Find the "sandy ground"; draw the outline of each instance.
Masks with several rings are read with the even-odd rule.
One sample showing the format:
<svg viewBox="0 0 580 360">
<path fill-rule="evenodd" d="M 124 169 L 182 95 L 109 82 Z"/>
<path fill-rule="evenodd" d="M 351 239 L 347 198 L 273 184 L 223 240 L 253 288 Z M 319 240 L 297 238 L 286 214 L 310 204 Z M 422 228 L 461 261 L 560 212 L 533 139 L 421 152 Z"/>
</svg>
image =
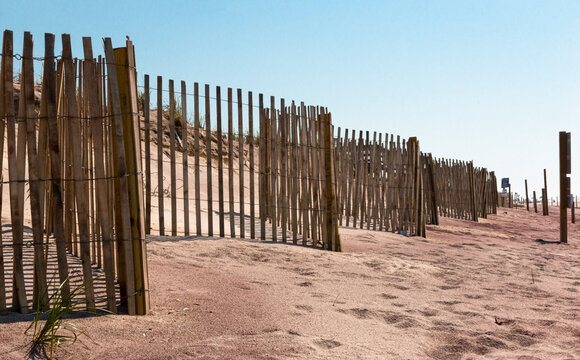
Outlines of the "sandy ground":
<svg viewBox="0 0 580 360">
<path fill-rule="evenodd" d="M 220 359 L 271 359 L 282 358 L 327 359 L 379 358 L 408 359 L 428 358 L 441 359 L 580 359 L 580 238 L 577 224 L 570 227 L 570 245 L 558 244 L 557 209 L 547 218 L 521 210 L 501 209 L 498 215 L 477 223 L 443 218 L 441 227 L 428 226 L 428 239 L 413 238 L 377 231 L 341 229 L 344 253 L 333 253 L 287 244 L 226 239 L 153 237 L 148 245 L 152 310 L 151 315 L 140 317 L 114 315 L 71 320 L 93 339 L 84 339 L 84 344 L 66 344 L 59 351 L 59 358 L 110 359 L 181 359 L 185 358 Z M 23 334 L 31 317 L 12 314 L 0 318 L 0 359 L 24 358 L 30 337 Z"/>
</svg>

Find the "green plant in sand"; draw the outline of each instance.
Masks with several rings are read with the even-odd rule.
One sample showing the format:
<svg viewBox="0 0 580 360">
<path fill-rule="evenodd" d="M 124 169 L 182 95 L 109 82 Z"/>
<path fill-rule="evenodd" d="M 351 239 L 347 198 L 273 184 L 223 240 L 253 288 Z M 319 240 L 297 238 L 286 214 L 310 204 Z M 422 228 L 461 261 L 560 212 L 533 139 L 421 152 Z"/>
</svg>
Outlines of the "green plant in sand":
<svg viewBox="0 0 580 360">
<path fill-rule="evenodd" d="M 66 278 L 49 298 L 50 309 L 46 310 L 42 309 L 39 301 L 34 319 L 25 332 L 26 335 L 33 328 L 32 341 L 29 351 L 29 358 L 35 358 L 40 357 L 53 359 L 55 353 L 61 343 L 70 342 L 74 343 L 78 340 L 82 345 L 82 342 L 79 337 L 83 335 L 90 339 L 86 332 L 76 327 L 68 318 L 70 315 L 88 312 L 85 307 L 84 301 L 77 299 L 84 289 L 86 284 L 84 283 L 72 288 L 69 294 L 63 293 L 63 289 L 68 285 L 70 279 Z"/>
</svg>

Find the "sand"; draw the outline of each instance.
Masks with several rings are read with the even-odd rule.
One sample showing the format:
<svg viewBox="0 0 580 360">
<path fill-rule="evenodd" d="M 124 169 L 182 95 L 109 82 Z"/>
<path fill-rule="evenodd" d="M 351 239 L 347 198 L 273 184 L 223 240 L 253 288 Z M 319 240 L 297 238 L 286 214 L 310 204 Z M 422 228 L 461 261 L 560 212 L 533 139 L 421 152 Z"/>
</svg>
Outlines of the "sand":
<svg viewBox="0 0 580 360">
<path fill-rule="evenodd" d="M 341 228 L 344 253 L 335 253 L 287 244 L 226 239 L 151 237 L 148 246 L 152 312 L 147 316 L 112 315 L 71 320 L 92 337 L 75 344 L 65 344 L 59 351 L 59 358 L 108 359 L 179 359 L 190 358 L 213 359 L 415 359 L 422 358 L 445 359 L 580 359 L 580 238 L 577 225 L 571 225 L 569 245 L 558 244 L 557 208 L 553 208 L 549 218 L 519 210 L 500 208 L 499 213 L 477 223 L 443 218 L 441 226 L 428 226 L 428 239 L 410 238 L 390 233 Z M 23 335 L 31 317 L 13 314 L 0 318 L 0 359 L 23 358 L 30 336 Z"/>
</svg>

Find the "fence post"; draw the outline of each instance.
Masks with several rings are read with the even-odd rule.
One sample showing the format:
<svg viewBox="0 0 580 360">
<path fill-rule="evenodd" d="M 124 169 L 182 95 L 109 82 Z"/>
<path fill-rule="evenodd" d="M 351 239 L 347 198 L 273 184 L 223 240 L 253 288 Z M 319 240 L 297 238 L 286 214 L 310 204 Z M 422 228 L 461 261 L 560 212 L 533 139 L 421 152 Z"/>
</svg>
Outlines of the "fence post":
<svg viewBox="0 0 580 360">
<path fill-rule="evenodd" d="M 418 236 L 426 237 L 425 228 L 425 218 L 423 210 L 423 190 L 422 177 L 421 164 L 419 152 L 419 143 L 416 137 L 410 137 L 408 141 L 408 151 L 411 153 L 409 157 L 412 161 L 413 185 L 413 194 L 412 199 L 413 215 L 415 223 L 415 234 Z"/>
<path fill-rule="evenodd" d="M 475 198 L 474 174 L 473 161 L 472 161 L 468 163 L 468 180 L 469 184 L 470 204 L 470 209 L 473 221 L 477 221 L 478 219 L 476 211 Z M 511 206 L 511 186 L 510 188 L 510 208 Z"/>
<path fill-rule="evenodd" d="M 528 188 L 528 183 L 526 178 L 525 180 L 525 187 L 526 203 L 526 207 L 527 211 L 530 211 L 529 206 Z"/>
<path fill-rule="evenodd" d="M 124 246 L 124 265 L 127 275 L 126 296 L 128 300 L 128 313 L 143 315 L 149 311 L 148 277 L 144 222 L 142 177 L 141 170 L 141 158 L 139 124 L 137 109 L 136 77 L 134 55 L 134 51 L 131 41 L 127 41 L 127 46 L 112 51 L 111 41 L 107 38 L 105 42 L 109 74 L 111 85 L 117 150 L 117 166 L 120 183 L 121 207 L 123 211 L 123 236 L 120 240 L 120 246 Z"/>
<path fill-rule="evenodd" d="M 326 204 L 325 208 L 327 216 L 326 217 L 327 221 L 325 225 L 328 242 L 327 241 L 328 250 L 340 252 L 341 250 L 341 246 L 338 228 L 338 223 L 336 193 L 336 187 L 334 186 L 336 175 L 334 172 L 334 158 L 333 135 L 331 128 L 331 114 L 327 113 L 320 115 L 322 122 L 324 138 L 323 148 L 324 154 L 325 188 L 325 192 Z"/>
<path fill-rule="evenodd" d="M 4 266 L 3 244 L 2 237 L 2 233 L 0 230 L 0 315 L 6 315 L 6 288 Z M 0 67 L 0 117 L 4 118 L 5 113 L 4 110 L 4 57 L 2 57 L 2 64 Z M 6 123 L 3 119 L 0 123 L 0 179 L 4 181 L 2 174 L 4 153 L 5 125 Z M 0 215 L 2 212 L 2 203 L 3 184 L 0 182 Z M 47 74 L 47 69 L 45 69 L 44 74 L 45 74 L 44 81 L 45 83 L 47 81 L 46 72 Z M 45 46 L 45 52 L 48 52 L 48 46 Z M 4 55 L 5 49 L 3 45 L 2 52 Z M 45 42 L 48 42 L 47 38 L 45 34 Z M 0 228 L 1 226 L 1 215 L 0 217 Z M 54 69 L 54 64 L 52 64 L 52 65 Z"/>
<path fill-rule="evenodd" d="M 431 201 L 430 200 L 431 208 L 431 223 L 434 225 L 439 225 L 439 217 L 437 195 L 437 184 L 435 178 L 435 174 L 434 165 L 431 152 L 429 153 L 428 162 L 428 170 L 430 186 L 431 192 L 430 191 Z"/>
<path fill-rule="evenodd" d="M 544 186 L 542 196 L 543 210 L 543 214 L 544 216 L 548 216 L 549 215 L 548 202 L 547 181 L 546 168 L 545 170 L 544 168 Z"/>
<path fill-rule="evenodd" d="M 487 200 L 486 196 L 487 184 L 487 170 L 486 168 L 482 168 L 482 177 L 481 208 L 481 215 L 483 218 L 487 218 Z"/>
<path fill-rule="evenodd" d="M 571 172 L 570 144 L 570 133 L 563 131 L 559 133 L 559 161 L 560 183 L 560 242 L 567 243 L 567 209 L 569 205 L 569 179 L 567 175 Z"/>
</svg>

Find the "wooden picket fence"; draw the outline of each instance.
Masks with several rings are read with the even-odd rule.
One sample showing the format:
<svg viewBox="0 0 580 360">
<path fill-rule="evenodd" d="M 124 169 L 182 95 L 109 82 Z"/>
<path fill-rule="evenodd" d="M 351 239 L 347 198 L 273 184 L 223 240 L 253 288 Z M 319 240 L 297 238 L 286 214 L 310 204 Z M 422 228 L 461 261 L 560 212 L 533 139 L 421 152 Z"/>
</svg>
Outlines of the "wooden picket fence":
<svg viewBox="0 0 580 360">
<path fill-rule="evenodd" d="M 496 187 L 494 173 L 465 162 L 433 159 L 431 155 L 421 153 L 418 139 L 401 140 L 401 136 L 374 133 L 371 141 L 369 132 L 350 130 L 335 130 L 324 107 L 307 106 L 291 101 L 289 107 L 282 98 L 277 108 L 275 97 L 270 97 L 270 107 L 265 106 L 263 94 L 258 94 L 258 104 L 254 105 L 252 92 L 229 89 L 225 98 L 219 85 L 212 94 L 209 84 L 200 94 L 198 82 L 193 84 L 193 93 L 186 92 L 186 83 L 182 81 L 178 103 L 173 81 L 169 79 L 167 91 L 161 77 L 157 77 L 157 88 L 150 87 L 149 75 L 144 75 L 143 100 L 144 123 L 143 127 L 146 210 L 146 232 L 154 235 L 189 236 L 214 236 L 279 241 L 339 250 L 338 226 L 352 227 L 395 232 L 408 235 L 426 236 L 425 224 L 439 224 L 439 216 L 474 220 L 496 212 L 497 202 L 493 195 Z M 259 129 L 254 130 L 254 112 L 259 116 Z M 157 99 L 154 109 L 150 97 L 154 91 Z M 191 115 L 187 111 L 192 101 L 194 109 Z M 227 126 L 222 125 L 222 118 L 227 116 Z M 190 165 L 189 156 L 194 156 L 194 163 Z M 164 209 L 170 203 L 170 212 Z"/>
<path fill-rule="evenodd" d="M 203 94 L 199 94 L 199 83 L 194 83 L 193 93 L 186 93 L 186 82 L 182 81 L 177 105 L 174 80 L 169 80 L 166 91 L 161 77 L 157 77 L 157 88 L 150 87 L 149 76 L 145 74 L 143 97 L 143 135 L 144 149 L 146 230 L 149 234 L 179 236 L 213 236 L 270 240 L 320 247 L 331 250 L 340 251 L 338 231 L 335 180 L 333 128 L 330 114 L 322 107 L 308 106 L 280 99 L 279 107 L 271 96 L 269 108 L 265 103 L 263 94 L 258 94 L 258 104 L 254 106 L 254 98 L 251 91 L 246 94 L 240 89 L 227 89 L 227 97 L 222 98 L 221 87 L 217 86 L 213 94 L 209 85 L 205 85 Z M 222 124 L 222 106 L 227 108 L 227 127 Z M 152 109 L 150 94 L 156 92 L 156 109 Z M 187 113 L 193 101 L 193 115 Z M 258 121 L 257 130 L 254 124 L 255 113 Z M 167 202 L 171 211 L 164 210 Z M 190 164 L 190 153 L 194 161 Z"/>
<path fill-rule="evenodd" d="M 136 75 L 133 45 L 128 40 L 126 47 L 113 49 L 110 38 L 104 39 L 105 57 L 94 57 L 90 38 L 83 38 L 84 60 L 73 58 L 70 35 L 62 35 L 62 54 L 57 57 L 54 52 L 55 38 L 54 34 L 44 34 L 44 58 L 33 57 L 33 39 L 29 32 L 24 33 L 23 54 L 15 54 L 13 48 L 13 33 L 7 29 L 3 35 L 0 92 L 0 161 L 2 180 L 0 184 L 0 205 L 4 184 L 8 187 L 9 196 L 10 224 L 2 225 L 10 229 L 0 233 L 0 314 L 11 308 L 23 313 L 49 306 L 49 296 L 63 283 L 63 297 L 67 297 L 73 287 L 81 286 L 88 311 L 103 308 L 116 313 L 119 305 L 130 314 L 146 314 L 149 308 L 148 281 L 142 199 L 141 156 L 138 125 Z M 35 61 L 43 70 L 41 84 L 35 87 Z M 14 61 L 21 61 L 20 81 L 14 81 Z M 5 137 L 7 142 L 8 172 L 4 172 L 3 162 Z"/>
<path fill-rule="evenodd" d="M 371 142 L 368 130 L 363 138 L 363 132 L 359 131 L 357 140 L 355 129 L 349 134 L 349 129 L 345 129 L 343 137 L 339 129 L 336 139 L 337 174 L 338 172 L 337 192 L 339 200 L 339 219 L 340 225 L 395 232 L 411 235 L 425 236 L 425 224 L 423 202 L 423 175 L 421 171 L 419 143 L 416 138 L 410 138 L 408 141 L 397 136 L 395 142 L 394 135 L 385 134 L 383 140 L 382 134 L 374 132 Z"/>
<path fill-rule="evenodd" d="M 22 56 L 13 52 L 13 34 L 6 30 L 3 39 L 0 91 L 0 206 L 4 184 L 10 199 L 10 230 L 0 232 L 0 314 L 11 308 L 24 313 L 33 308 L 49 306 L 48 299 L 58 285 L 69 280 L 63 291 L 83 283 L 87 309 L 123 310 L 131 314 L 146 314 L 149 309 L 149 290 L 145 236 L 247 238 L 303 245 L 341 252 L 339 226 L 394 232 L 410 236 L 426 236 L 426 224 L 438 225 L 440 216 L 474 220 L 497 211 L 496 176 L 484 168 L 474 168 L 473 163 L 439 159 L 421 152 L 417 138 L 403 139 L 399 136 L 358 131 L 333 127 L 331 113 L 324 107 L 258 95 L 229 87 L 224 97 L 221 87 L 200 86 L 195 82 L 190 93 L 185 82 L 164 81 L 160 75 L 152 88 L 148 74 L 139 93 L 133 45 L 128 40 L 125 47 L 113 49 L 110 38 L 104 39 L 104 56 L 94 57 L 90 38 L 83 38 L 84 59 L 73 58 L 69 35 L 62 35 L 62 56 L 54 56 L 54 34 L 45 34 L 45 57 L 34 58 L 32 35 L 25 32 Z M 40 86 L 34 83 L 34 62 L 42 63 L 43 72 Z M 14 81 L 14 60 L 23 60 L 20 80 Z M 6 139 L 8 166 L 7 173 L 2 166 Z"/>
<path fill-rule="evenodd" d="M 497 185 L 494 171 L 488 172 L 486 168 L 474 167 L 473 162 L 468 162 L 446 159 L 433 159 L 431 154 L 422 154 L 425 175 L 429 180 L 425 196 L 427 200 L 428 220 L 430 224 L 438 224 L 438 217 L 442 216 L 476 221 L 480 218 L 486 218 L 488 214 L 496 214 L 498 205 L 496 193 Z"/>
</svg>

